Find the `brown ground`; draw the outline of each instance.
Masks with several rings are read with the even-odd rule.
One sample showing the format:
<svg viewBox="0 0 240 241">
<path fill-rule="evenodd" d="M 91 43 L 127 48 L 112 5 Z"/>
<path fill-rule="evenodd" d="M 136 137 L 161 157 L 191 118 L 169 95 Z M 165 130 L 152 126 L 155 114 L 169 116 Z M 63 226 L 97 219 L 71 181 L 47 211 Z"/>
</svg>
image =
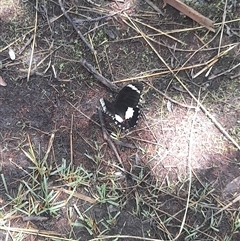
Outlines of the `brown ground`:
<svg viewBox="0 0 240 241">
<path fill-rule="evenodd" d="M 31 60 L 32 41 L 28 42 L 34 34 L 35 18 L 35 2 L 27 1 L 20 3 L 16 0 L 0 2 L 0 75 L 8 86 L 0 86 L 0 174 L 0 240 L 58 240 L 56 236 L 60 234 L 63 240 L 88 240 L 105 235 L 123 235 L 122 240 L 135 240 L 132 236 L 169 240 L 177 236 L 182 222 L 188 193 L 189 175 L 192 170 L 191 200 L 185 228 L 177 240 L 214 240 L 240 240 L 238 228 L 233 228 L 239 218 L 238 201 L 230 206 L 233 210 L 216 217 L 217 223 L 212 224 L 207 218 L 213 214 L 205 210 L 213 205 L 217 211 L 239 195 L 240 157 L 239 149 L 234 144 L 201 109 L 188 107 L 198 105 L 171 74 L 151 75 L 168 70 L 150 46 L 133 28 L 131 23 L 123 13 L 96 21 L 87 21 L 77 26 L 98 53 L 94 56 L 82 41 L 62 13 L 57 1 L 39 1 L 37 16 L 36 40 L 32 60 L 32 71 L 28 77 L 29 64 Z M 191 93 L 201 102 L 221 126 L 240 145 L 240 93 L 239 76 L 239 67 L 218 77 L 216 76 L 239 63 L 240 10 L 239 6 L 228 6 L 226 18 L 229 22 L 224 29 L 223 35 L 209 32 L 203 28 L 194 28 L 195 23 L 169 6 L 164 9 L 165 17 L 160 16 L 143 1 L 127 1 L 123 3 L 116 1 L 99 1 L 100 6 L 93 5 L 88 1 L 67 1 L 64 5 L 73 20 L 95 18 L 128 8 L 126 12 L 146 35 L 157 34 L 151 44 L 169 66 L 173 69 L 191 65 L 192 69 L 179 71 L 178 76 Z M 105 184 L 114 195 L 119 195 L 118 206 L 109 201 L 93 205 L 83 198 L 73 197 L 54 215 L 47 212 L 37 215 L 33 212 L 30 203 L 22 208 L 18 207 L 30 200 L 22 191 L 21 200 L 12 202 L 10 197 L 18 197 L 20 184 L 30 183 L 31 168 L 36 166 L 26 154 L 33 147 L 37 160 L 43 160 L 52 133 L 54 133 L 53 143 L 46 162 L 49 170 L 56 170 L 66 160 L 67 166 L 82 167 L 92 177 L 86 177 L 87 183 L 77 186 L 77 192 L 97 200 L 97 187 Z M 96 109 L 102 96 L 111 99 L 111 92 L 82 67 L 77 61 L 81 58 L 85 58 L 104 76 L 112 81 L 128 83 L 127 79 L 141 80 L 145 82 L 142 104 L 143 115 L 138 125 L 133 131 L 121 133 L 120 139 L 123 143 L 132 144 L 133 148 L 118 146 L 118 151 L 123 163 L 123 167 L 117 162 L 114 154 L 102 137 L 101 127 L 92 121 L 100 122 Z M 198 5 L 198 10 L 217 23 L 216 30 L 220 29 L 224 8 L 224 4 Z M 196 67 L 197 64 L 203 64 L 217 55 L 219 45 L 223 46 L 219 52 L 227 51 L 232 44 L 237 45 L 213 65 L 210 76 L 215 78 L 205 77 L 206 71 L 193 80 L 192 76 L 204 67 Z M 59 176 L 49 175 L 48 186 L 72 190 L 67 184 L 74 177 L 68 177 L 67 181 Z M 68 192 L 60 191 L 55 201 L 67 200 L 69 196 Z M 46 217 L 45 221 L 38 220 L 22 221 L 25 216 L 35 216 Z M 16 54 L 16 60 L 10 60 L 8 52 L 10 46 Z M 46 231 L 47 235 L 31 234 L 30 229 Z M 204 197 L 203 202 L 199 210 L 193 204 Z M 116 127 L 111 124 L 106 116 L 108 128 L 116 132 Z M 169 96 L 169 100 L 155 90 L 152 86 Z M 194 236 L 195 230 L 199 225 L 201 232 Z M 158 29 L 171 36 L 159 34 Z M 172 103 L 171 99 L 187 106 Z M 40 175 L 35 173 L 37 180 L 41 181 Z M 193 28 L 181 32 L 174 30 Z M 232 185 L 233 180 L 238 181 L 237 186 Z M 19 229 L 6 231 L 7 227 Z M 205 43 L 209 43 L 197 52 Z M 164 189 L 157 189 L 157 184 Z"/>
</svg>

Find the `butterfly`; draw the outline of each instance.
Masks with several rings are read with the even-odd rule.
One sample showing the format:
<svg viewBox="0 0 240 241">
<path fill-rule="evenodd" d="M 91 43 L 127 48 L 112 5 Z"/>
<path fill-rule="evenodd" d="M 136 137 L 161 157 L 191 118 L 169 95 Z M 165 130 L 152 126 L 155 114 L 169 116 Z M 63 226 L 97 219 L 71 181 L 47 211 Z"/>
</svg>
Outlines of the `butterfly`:
<svg viewBox="0 0 240 241">
<path fill-rule="evenodd" d="M 109 101 L 102 98 L 101 97 L 100 102 L 102 109 L 102 111 L 112 117 L 112 118 L 118 126 L 122 129 L 128 129 L 136 126 L 137 123 L 140 115 L 140 110 L 138 106 L 139 101 L 143 88 L 143 87 L 142 83 L 138 82 L 134 83 L 132 83 L 125 86 L 121 89 L 116 98 L 115 102 L 109 102 Z"/>
</svg>

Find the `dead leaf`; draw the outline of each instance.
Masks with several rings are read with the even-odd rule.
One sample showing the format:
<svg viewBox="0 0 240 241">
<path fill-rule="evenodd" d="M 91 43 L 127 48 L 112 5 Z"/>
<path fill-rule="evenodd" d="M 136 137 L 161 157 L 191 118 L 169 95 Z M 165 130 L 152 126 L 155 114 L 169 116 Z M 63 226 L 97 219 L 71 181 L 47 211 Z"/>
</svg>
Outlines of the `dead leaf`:
<svg viewBox="0 0 240 241">
<path fill-rule="evenodd" d="M 9 48 L 9 56 L 11 60 L 15 60 L 16 57 L 15 54 L 14 50 L 11 48 Z"/>
<path fill-rule="evenodd" d="M 7 86 L 7 84 L 0 75 L 0 85 L 3 86 Z"/>
<path fill-rule="evenodd" d="M 167 103 L 167 108 L 169 112 L 172 112 L 172 105 L 171 101 L 168 100 Z"/>
</svg>

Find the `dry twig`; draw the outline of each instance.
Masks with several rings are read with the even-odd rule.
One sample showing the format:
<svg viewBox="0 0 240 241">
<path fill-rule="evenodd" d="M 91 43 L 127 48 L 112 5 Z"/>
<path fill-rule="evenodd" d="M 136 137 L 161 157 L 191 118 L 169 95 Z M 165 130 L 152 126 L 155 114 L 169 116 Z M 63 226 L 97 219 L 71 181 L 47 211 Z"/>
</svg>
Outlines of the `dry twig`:
<svg viewBox="0 0 240 241">
<path fill-rule="evenodd" d="M 97 52 L 95 51 L 89 43 L 80 31 L 76 26 L 66 11 L 63 5 L 62 0 L 58 0 L 59 4 L 64 15 L 72 25 L 75 30 L 79 36 L 82 40 L 87 46 L 91 51 L 93 53 Z"/>
<path fill-rule="evenodd" d="M 103 84 L 112 90 L 112 91 L 117 92 L 119 91 L 119 88 L 114 84 L 103 76 L 89 63 L 84 59 L 80 59 L 79 61 L 81 65 L 85 68 L 92 74 L 93 74 L 93 76 Z"/>
<path fill-rule="evenodd" d="M 212 74 L 212 75 L 208 77 L 208 80 L 212 80 L 218 77 L 226 74 L 229 73 L 234 69 L 240 66 L 240 63 L 238 63 L 238 64 L 229 69 L 227 69 L 227 70 L 215 75 Z"/>
<path fill-rule="evenodd" d="M 121 158 L 118 153 L 118 152 L 115 146 L 109 137 L 108 133 L 107 132 L 103 117 L 103 114 L 101 110 L 99 109 L 98 108 L 98 113 L 102 129 L 104 141 L 105 139 L 108 143 L 110 147 L 113 151 L 118 161 L 121 165 L 124 168 Z"/>
<path fill-rule="evenodd" d="M 165 98 L 172 102 L 173 103 L 174 103 L 180 106 L 185 108 L 189 108 L 196 109 L 196 106 L 192 106 L 181 103 L 173 99 L 161 91 L 156 88 L 152 85 L 148 83 L 147 83 L 149 86 L 160 94 Z"/>
<path fill-rule="evenodd" d="M 164 16 L 163 12 L 152 2 L 149 0 L 145 0 L 145 2 L 149 5 L 158 13 L 163 16 Z"/>
<path fill-rule="evenodd" d="M 32 48 L 31 52 L 29 65 L 27 77 L 27 80 L 28 82 L 31 74 L 32 63 L 33 61 L 33 57 L 35 46 L 36 40 L 37 24 L 38 20 L 37 22 L 38 16 L 38 12 L 36 9 L 35 17 L 35 21 L 34 32 L 33 37 Z M 36 1 L 36 8 L 37 10 L 38 2 L 38 1 Z"/>
<path fill-rule="evenodd" d="M 66 100 L 66 102 L 70 105 L 81 114 L 90 121 L 98 126 L 100 126 L 99 123 L 98 123 L 90 118 L 90 117 L 85 114 L 80 110 L 73 105 L 73 104 Z"/>
</svg>

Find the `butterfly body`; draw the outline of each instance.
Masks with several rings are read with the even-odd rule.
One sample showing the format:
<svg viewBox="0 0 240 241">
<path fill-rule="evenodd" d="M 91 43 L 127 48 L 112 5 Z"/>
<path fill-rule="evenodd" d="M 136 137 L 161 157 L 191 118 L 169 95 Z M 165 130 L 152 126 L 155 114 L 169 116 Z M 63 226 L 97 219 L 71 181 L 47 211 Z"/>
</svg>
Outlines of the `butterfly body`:
<svg viewBox="0 0 240 241">
<path fill-rule="evenodd" d="M 109 115 L 114 119 L 115 123 L 119 125 L 122 129 L 128 129 L 133 127 L 136 126 L 140 114 L 140 110 L 138 106 L 138 104 L 143 87 L 144 86 L 140 83 L 133 83 L 127 85 L 121 89 L 117 96 L 116 100 L 112 103 L 107 100 L 103 99 L 100 99 L 100 102 L 103 112 Z"/>
</svg>

